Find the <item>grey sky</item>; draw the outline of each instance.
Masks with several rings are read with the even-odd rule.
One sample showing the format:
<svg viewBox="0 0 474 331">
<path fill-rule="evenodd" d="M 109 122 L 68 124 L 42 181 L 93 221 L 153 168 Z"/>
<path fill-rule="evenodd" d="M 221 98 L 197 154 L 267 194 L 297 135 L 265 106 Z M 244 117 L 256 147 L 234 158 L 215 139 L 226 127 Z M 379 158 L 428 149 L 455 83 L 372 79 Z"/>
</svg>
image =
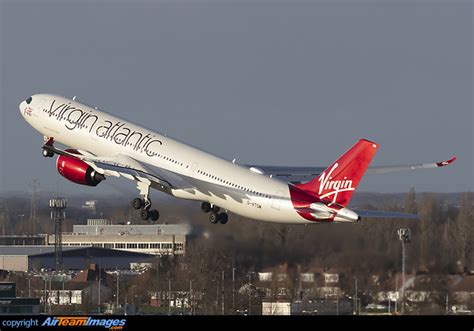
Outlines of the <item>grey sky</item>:
<svg viewBox="0 0 474 331">
<path fill-rule="evenodd" d="M 440 161 L 457 154 L 458 160 L 452 167 L 408 173 L 366 176 L 360 186 L 362 191 L 405 192 L 412 186 L 418 191 L 451 192 L 473 190 L 473 34 L 471 1 L 222 1 L 1 1 L 1 83 L 0 190 L 27 190 L 32 178 L 40 178 L 42 191 L 59 189 L 65 192 L 115 192 L 110 184 L 92 188 L 82 188 L 59 177 L 52 160 L 40 155 L 41 136 L 20 117 L 18 106 L 20 101 L 35 93 L 52 93 L 72 97 L 152 128 L 229 159 L 236 157 L 239 163 L 286 165 L 327 165 L 362 137 L 377 141 L 381 146 L 372 164 L 402 164 L 414 162 Z M 127 181 L 131 192 L 134 184 Z"/>
</svg>

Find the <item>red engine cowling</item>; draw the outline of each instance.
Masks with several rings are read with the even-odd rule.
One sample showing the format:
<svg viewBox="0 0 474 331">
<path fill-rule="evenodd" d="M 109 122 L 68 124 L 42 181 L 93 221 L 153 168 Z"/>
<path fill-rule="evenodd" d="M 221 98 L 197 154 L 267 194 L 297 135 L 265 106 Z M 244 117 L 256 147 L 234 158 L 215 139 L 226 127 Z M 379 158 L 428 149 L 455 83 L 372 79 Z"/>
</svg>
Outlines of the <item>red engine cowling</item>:
<svg viewBox="0 0 474 331">
<path fill-rule="evenodd" d="M 96 186 L 105 178 L 102 174 L 98 173 L 90 166 L 83 161 L 79 159 L 70 156 L 60 155 L 57 159 L 56 166 L 58 171 L 62 176 L 71 181 L 78 184 L 89 186 Z M 81 154 L 75 150 L 69 149 L 65 151 L 75 154 Z"/>
</svg>

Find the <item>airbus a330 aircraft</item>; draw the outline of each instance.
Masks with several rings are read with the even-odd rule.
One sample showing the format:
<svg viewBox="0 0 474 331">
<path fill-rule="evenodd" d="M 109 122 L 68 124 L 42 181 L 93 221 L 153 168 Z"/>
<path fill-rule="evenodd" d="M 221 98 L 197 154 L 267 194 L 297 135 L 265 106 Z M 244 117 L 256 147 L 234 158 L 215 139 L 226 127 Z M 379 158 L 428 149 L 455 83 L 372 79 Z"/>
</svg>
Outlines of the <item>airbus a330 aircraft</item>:
<svg viewBox="0 0 474 331">
<path fill-rule="evenodd" d="M 202 202 L 201 210 L 209 214 L 209 222 L 226 224 L 228 220 L 227 211 L 257 220 L 284 223 L 302 224 L 328 222 L 355 222 L 364 217 L 380 217 L 411 218 L 417 215 L 389 212 L 352 210 L 346 207 L 365 172 L 374 173 L 441 167 L 452 163 L 456 158 L 441 162 L 400 166 L 368 167 L 379 145 L 362 138 L 329 167 L 289 167 L 242 165 L 228 161 L 150 130 L 83 104 L 60 96 L 45 94 L 37 94 L 28 98 L 19 105 L 20 112 L 26 121 L 44 136 L 43 156 L 51 157 L 57 154 L 56 167 L 60 174 L 74 183 L 91 186 L 96 186 L 108 177 L 122 177 L 135 181 L 140 195 L 132 201 L 132 206 L 139 210 L 141 219 L 157 221 L 160 212 L 151 208 L 150 187 L 176 197 Z M 55 147 L 54 142 L 60 143 L 70 148 L 62 150 Z"/>
</svg>

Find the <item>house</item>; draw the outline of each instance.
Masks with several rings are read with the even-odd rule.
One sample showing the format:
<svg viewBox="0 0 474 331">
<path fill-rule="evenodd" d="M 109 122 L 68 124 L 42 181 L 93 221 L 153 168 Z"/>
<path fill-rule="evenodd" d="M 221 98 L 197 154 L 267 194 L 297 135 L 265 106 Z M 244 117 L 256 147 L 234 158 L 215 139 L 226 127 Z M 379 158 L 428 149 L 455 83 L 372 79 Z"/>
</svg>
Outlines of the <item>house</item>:
<svg viewBox="0 0 474 331">
<path fill-rule="evenodd" d="M 104 302 L 110 299 L 113 292 L 111 284 L 116 281 L 103 270 L 99 268 L 96 264 L 91 264 L 88 269 L 82 270 L 69 281 L 67 282 L 50 282 L 48 285 L 48 278 L 52 276 L 45 275 L 44 278 L 46 286 L 45 289 L 38 290 L 36 291 L 40 297 L 42 303 L 46 302 L 52 305 L 67 305 Z"/>
<path fill-rule="evenodd" d="M 262 302 L 262 315 L 291 315 L 291 302 L 287 301 L 284 301 L 280 302 Z"/>
<path fill-rule="evenodd" d="M 293 271 L 289 269 L 288 264 L 283 264 L 278 266 L 267 268 L 262 271 L 258 273 L 258 281 L 256 282 L 256 286 L 257 290 L 263 293 L 265 298 L 271 298 L 276 300 L 291 299 L 291 290 L 294 286 L 291 275 Z"/>
<path fill-rule="evenodd" d="M 453 294 L 453 298 L 455 302 L 466 304 L 473 300 L 474 300 L 474 275 L 464 275 L 461 280 L 452 286 L 451 290 Z"/>
<path fill-rule="evenodd" d="M 343 269 L 329 268 L 313 268 L 312 271 L 316 274 L 315 281 L 317 284 L 317 296 L 320 298 L 324 298 L 328 299 L 341 297 L 342 293 L 340 285 L 340 276 L 345 272 Z"/>
<path fill-rule="evenodd" d="M 262 315 L 353 315 L 353 302 L 347 299 L 335 300 L 327 300 L 323 299 L 321 300 L 310 301 L 306 302 L 296 301 L 292 303 L 288 301 L 266 301 L 262 302 Z"/>
</svg>

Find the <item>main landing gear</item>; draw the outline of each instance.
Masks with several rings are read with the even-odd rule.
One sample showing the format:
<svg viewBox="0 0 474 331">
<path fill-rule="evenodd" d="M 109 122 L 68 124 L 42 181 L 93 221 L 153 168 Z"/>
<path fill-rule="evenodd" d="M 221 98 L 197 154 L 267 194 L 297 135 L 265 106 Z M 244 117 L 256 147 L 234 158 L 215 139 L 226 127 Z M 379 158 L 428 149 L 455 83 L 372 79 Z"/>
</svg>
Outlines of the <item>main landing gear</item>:
<svg viewBox="0 0 474 331">
<path fill-rule="evenodd" d="M 151 205 L 151 201 L 148 205 L 148 209 L 146 206 L 145 200 L 140 198 L 136 198 L 132 200 L 131 204 L 134 209 L 139 210 L 140 208 L 140 218 L 143 220 L 148 220 L 157 221 L 159 218 L 159 214 L 158 210 L 154 209 L 150 209 Z"/>
<path fill-rule="evenodd" d="M 214 224 L 218 223 L 225 224 L 228 222 L 228 217 L 227 213 L 223 212 L 222 213 L 218 213 L 220 209 L 219 207 L 215 205 L 211 205 L 210 203 L 204 202 L 203 202 L 201 206 L 201 210 L 205 213 L 209 213 L 209 221 Z"/>
<path fill-rule="evenodd" d="M 140 193 L 144 198 L 136 198 L 132 200 L 131 204 L 134 209 L 139 210 L 140 208 L 140 218 L 143 220 L 147 220 L 151 219 L 153 221 L 157 221 L 160 217 L 158 210 L 154 209 L 150 209 L 152 204 L 149 198 L 149 192 L 150 184 L 149 180 L 143 180 L 137 182 L 137 187 L 140 191 Z"/>
</svg>

